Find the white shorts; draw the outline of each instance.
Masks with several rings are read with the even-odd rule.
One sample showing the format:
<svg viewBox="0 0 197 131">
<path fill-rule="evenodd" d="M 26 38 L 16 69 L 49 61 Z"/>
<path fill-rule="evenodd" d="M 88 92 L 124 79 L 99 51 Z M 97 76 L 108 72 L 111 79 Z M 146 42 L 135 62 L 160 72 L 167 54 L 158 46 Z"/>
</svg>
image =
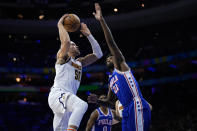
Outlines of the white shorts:
<svg viewBox="0 0 197 131">
<path fill-rule="evenodd" d="M 52 88 L 49 94 L 48 101 L 49 106 L 55 114 L 56 113 L 63 113 L 63 115 L 66 110 L 68 111 L 67 107 L 69 106 L 67 105 L 66 104 L 68 99 L 71 95 L 75 95 L 69 92 L 66 92 L 59 88 Z"/>
<path fill-rule="evenodd" d="M 66 129 L 67 129 L 69 119 L 71 114 L 74 107 L 75 106 L 82 101 L 81 99 L 74 94 L 70 93 L 72 92 L 67 92 L 59 88 L 52 88 L 50 94 L 49 92 L 48 102 L 49 106 L 52 110 L 54 114 L 53 126 L 55 131 L 62 131 Z"/>
</svg>

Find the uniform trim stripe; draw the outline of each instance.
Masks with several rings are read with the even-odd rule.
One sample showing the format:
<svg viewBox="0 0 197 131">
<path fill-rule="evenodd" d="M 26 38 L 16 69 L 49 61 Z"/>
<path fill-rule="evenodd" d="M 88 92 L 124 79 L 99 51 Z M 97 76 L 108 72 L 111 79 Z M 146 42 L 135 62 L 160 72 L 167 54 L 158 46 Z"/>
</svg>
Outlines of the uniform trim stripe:
<svg viewBox="0 0 197 131">
<path fill-rule="evenodd" d="M 132 74 L 131 73 L 130 71 L 131 78 L 134 84 L 134 87 L 136 91 L 138 97 L 140 97 L 139 94 L 139 92 L 138 92 L 136 84 Z"/>
<path fill-rule="evenodd" d="M 143 109 L 143 107 L 141 99 L 139 95 L 139 92 L 138 92 L 136 84 L 132 74 L 131 75 L 131 71 L 130 73 L 131 77 L 135 85 L 136 86 L 134 86 L 138 95 L 141 108 L 142 109 Z M 142 115 L 142 120 L 143 130 L 144 128 L 144 121 L 143 114 L 143 110 L 141 110 L 139 111 L 142 113 L 141 117 Z"/>
<path fill-rule="evenodd" d="M 65 106 L 64 103 L 60 100 L 63 96 L 65 93 L 61 93 L 61 96 L 59 97 L 59 101 L 62 105 L 65 110 Z"/>
<path fill-rule="evenodd" d="M 141 107 L 140 108 L 140 112 L 139 116 L 141 113 L 141 119 L 142 125 L 144 128 L 143 115 L 143 107 L 140 96 L 139 95 L 138 89 L 137 88 L 136 83 L 132 74 L 131 73 L 130 71 L 129 74 L 134 84 L 134 87 L 135 91 L 133 92 L 136 92 L 137 97 L 139 101 Z M 137 110 L 136 105 L 136 100 L 134 100 L 135 108 L 135 113 L 139 114 L 138 113 L 136 110 Z M 128 84 L 131 89 L 131 87 L 130 82 L 129 81 Z M 138 115 L 135 116 L 137 117 L 136 120 L 140 119 L 138 117 Z M 126 77 L 127 81 L 128 81 L 127 76 Z M 137 129 L 138 131 L 138 127 L 136 127 Z M 134 97 L 136 97 L 135 95 Z M 143 131 L 143 128 L 142 129 Z"/>
<path fill-rule="evenodd" d="M 128 79 L 124 73 L 124 76 L 126 79 L 128 85 L 129 85 L 131 92 L 133 96 L 134 98 L 135 96 L 135 95 L 132 89 L 132 88 L 129 83 Z"/>
<path fill-rule="evenodd" d="M 136 105 L 136 101 L 134 99 L 134 106 L 135 118 L 135 123 L 136 131 L 138 131 L 138 122 L 137 117 L 138 119 L 136 108 L 137 110 Z"/>
<path fill-rule="evenodd" d="M 129 86 L 131 90 L 133 92 L 133 97 L 139 97 L 138 92 L 137 92 L 135 87 L 136 86 L 135 83 L 134 83 L 134 87 L 132 88 L 131 82 L 129 82 L 128 77 L 127 75 L 130 75 L 125 73 L 124 75 L 127 81 L 127 83 Z M 134 82 L 133 79 L 132 80 Z M 131 77 L 132 78 L 132 77 Z"/>
<path fill-rule="evenodd" d="M 141 111 L 142 115 L 142 121 L 143 131 L 144 129 L 144 125 L 143 112 L 143 106 L 140 98 L 140 102 L 142 109 Z"/>
<path fill-rule="evenodd" d="M 99 119 L 100 115 L 99 110 L 97 109 L 95 110 L 98 112 L 98 116 L 97 121 Z"/>
<path fill-rule="evenodd" d="M 130 74 L 135 86 L 134 86 L 138 95 L 140 103 L 141 109 L 143 109 L 143 107 L 141 99 L 139 95 L 139 92 L 138 92 L 136 84 L 132 74 L 131 75 L 131 71 Z M 144 128 L 144 123 L 143 120 L 144 122 L 143 117 L 143 110 L 141 110 L 142 116 L 142 123 Z"/>
</svg>

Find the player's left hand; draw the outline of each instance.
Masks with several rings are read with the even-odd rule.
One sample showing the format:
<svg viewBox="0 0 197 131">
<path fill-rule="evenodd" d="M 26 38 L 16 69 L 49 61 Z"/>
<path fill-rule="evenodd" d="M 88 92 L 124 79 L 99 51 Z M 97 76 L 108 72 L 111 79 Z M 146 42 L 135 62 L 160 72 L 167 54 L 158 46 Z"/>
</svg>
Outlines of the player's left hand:
<svg viewBox="0 0 197 131">
<path fill-rule="evenodd" d="M 98 97 L 96 94 L 91 94 L 89 95 L 87 101 L 88 99 L 88 103 L 97 103 Z"/>
<path fill-rule="evenodd" d="M 91 33 L 86 24 L 85 23 L 81 23 L 81 30 L 80 30 L 83 34 L 83 35 L 87 36 L 91 34 Z"/>
<path fill-rule="evenodd" d="M 94 15 L 96 19 L 100 21 L 102 18 L 102 11 L 100 5 L 97 3 L 95 3 L 95 11 L 97 12 L 93 12 L 93 16 Z"/>
</svg>

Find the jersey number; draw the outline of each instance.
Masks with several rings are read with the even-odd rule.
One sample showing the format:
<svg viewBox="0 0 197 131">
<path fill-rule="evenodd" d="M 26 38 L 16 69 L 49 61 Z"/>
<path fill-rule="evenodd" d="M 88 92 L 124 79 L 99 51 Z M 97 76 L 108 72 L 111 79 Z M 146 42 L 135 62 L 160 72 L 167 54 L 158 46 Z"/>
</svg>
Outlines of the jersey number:
<svg viewBox="0 0 197 131">
<path fill-rule="evenodd" d="M 77 70 L 75 70 L 75 79 L 79 81 L 80 81 L 81 71 Z"/>
<path fill-rule="evenodd" d="M 120 90 L 119 89 L 116 83 L 112 88 L 113 88 L 115 94 L 118 94 L 116 93 Z"/>
</svg>

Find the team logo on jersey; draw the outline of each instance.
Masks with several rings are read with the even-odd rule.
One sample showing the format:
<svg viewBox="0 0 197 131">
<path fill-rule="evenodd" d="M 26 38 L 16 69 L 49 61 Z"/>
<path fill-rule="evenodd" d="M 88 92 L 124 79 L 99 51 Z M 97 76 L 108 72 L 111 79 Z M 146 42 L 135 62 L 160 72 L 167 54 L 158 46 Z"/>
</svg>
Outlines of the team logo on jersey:
<svg viewBox="0 0 197 131">
<path fill-rule="evenodd" d="M 72 61 L 71 65 L 76 68 L 80 70 L 83 68 L 79 65 L 73 62 Z"/>
<path fill-rule="evenodd" d="M 104 119 L 100 120 L 99 119 L 98 125 L 110 125 L 111 127 L 112 123 L 112 120 Z"/>
</svg>

